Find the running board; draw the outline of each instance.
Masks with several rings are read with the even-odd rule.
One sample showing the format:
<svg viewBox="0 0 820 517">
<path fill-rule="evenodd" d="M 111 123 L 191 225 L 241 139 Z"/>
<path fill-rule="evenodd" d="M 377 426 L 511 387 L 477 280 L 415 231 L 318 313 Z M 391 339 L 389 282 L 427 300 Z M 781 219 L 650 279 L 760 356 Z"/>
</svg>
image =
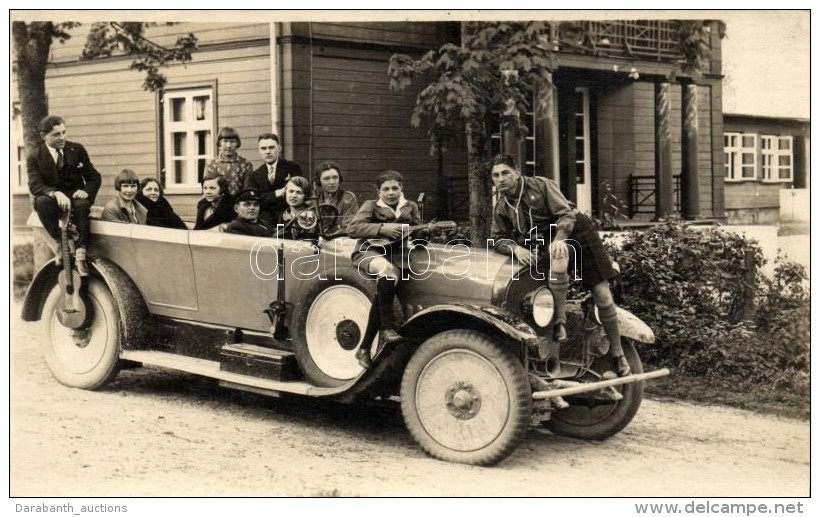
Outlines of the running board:
<svg viewBox="0 0 820 517">
<path fill-rule="evenodd" d="M 668 376 L 671 372 L 666 368 L 642 374 L 634 374 L 609 380 L 587 383 L 575 383 L 571 386 L 544 391 L 534 391 L 531 397 L 535 400 L 551 399 L 558 397 L 564 397 L 598 390 L 609 387 L 638 382 L 646 380 Z"/>
<path fill-rule="evenodd" d="M 317 397 L 327 397 L 342 393 L 354 385 L 358 378 L 352 380 L 344 385 L 333 388 L 317 387 L 303 381 L 287 382 L 269 380 L 220 370 L 220 362 L 189 357 L 158 351 L 132 350 L 121 350 L 120 359 L 138 362 L 146 365 L 164 368 L 194 374 L 219 380 L 221 386 L 249 391 L 266 395 L 277 396 L 281 393 L 289 393 Z"/>
</svg>

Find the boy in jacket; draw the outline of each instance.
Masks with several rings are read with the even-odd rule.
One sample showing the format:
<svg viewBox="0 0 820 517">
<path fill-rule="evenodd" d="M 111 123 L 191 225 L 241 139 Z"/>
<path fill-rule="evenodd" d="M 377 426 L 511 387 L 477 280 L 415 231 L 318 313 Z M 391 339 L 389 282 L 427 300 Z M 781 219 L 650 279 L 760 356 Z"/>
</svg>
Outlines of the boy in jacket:
<svg viewBox="0 0 820 517">
<path fill-rule="evenodd" d="M 580 273 L 584 288 L 590 290 L 599 312 L 599 316 L 610 345 L 609 352 L 614 372 L 607 372 L 604 377 L 629 376 L 631 371 L 622 348 L 617 312 L 608 281 L 618 275 L 591 220 L 570 205 L 554 181 L 541 177 L 523 177 L 516 167 L 513 158 L 507 154 L 494 157 L 491 173 L 493 182 L 501 196 L 494 208 L 492 230 L 495 251 L 516 257 L 519 263 L 526 266 L 540 263 L 549 265 L 548 285 L 554 297 L 555 311 L 553 319 L 553 340 L 560 342 L 567 340 L 566 321 L 566 301 L 569 282 L 568 270 L 570 249 L 575 257 L 576 274 Z M 551 231 L 552 224 L 555 228 L 553 239 Z M 542 238 L 544 245 L 536 248 Z"/>
<path fill-rule="evenodd" d="M 368 328 L 375 324 L 377 318 L 379 322 L 379 341 L 382 346 L 402 339 L 396 330 L 393 309 L 393 303 L 398 283 L 402 278 L 402 273 L 409 268 L 409 253 L 402 225 L 416 225 L 421 223 L 420 211 L 416 203 L 407 200 L 402 193 L 403 177 L 398 171 L 385 171 L 378 176 L 377 183 L 378 199 L 365 201 L 347 226 L 349 236 L 360 239 L 352 256 L 354 264 L 361 272 L 377 276 L 377 293 L 370 312 Z M 363 369 L 371 366 L 371 341 L 366 338 L 355 355 Z M 386 242 L 375 242 L 381 240 Z"/>
</svg>

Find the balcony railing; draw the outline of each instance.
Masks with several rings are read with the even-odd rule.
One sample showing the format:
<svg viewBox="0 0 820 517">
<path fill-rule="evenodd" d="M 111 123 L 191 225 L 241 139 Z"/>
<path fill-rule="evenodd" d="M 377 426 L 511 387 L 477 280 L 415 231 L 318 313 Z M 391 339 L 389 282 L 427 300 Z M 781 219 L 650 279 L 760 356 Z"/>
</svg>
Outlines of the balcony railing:
<svg viewBox="0 0 820 517">
<path fill-rule="evenodd" d="M 637 214 L 654 214 L 655 210 L 656 201 L 655 180 L 654 176 L 644 176 L 630 175 L 629 204 L 630 215 L 633 216 Z M 674 210 L 679 213 L 681 204 L 680 175 L 673 176 L 674 200 Z"/>
<path fill-rule="evenodd" d="M 683 59 L 680 37 L 680 22 L 671 20 L 608 20 L 598 21 L 557 22 L 551 24 L 551 39 L 558 44 L 558 51 L 588 53 L 595 55 L 630 58 L 657 61 L 674 61 Z"/>
</svg>

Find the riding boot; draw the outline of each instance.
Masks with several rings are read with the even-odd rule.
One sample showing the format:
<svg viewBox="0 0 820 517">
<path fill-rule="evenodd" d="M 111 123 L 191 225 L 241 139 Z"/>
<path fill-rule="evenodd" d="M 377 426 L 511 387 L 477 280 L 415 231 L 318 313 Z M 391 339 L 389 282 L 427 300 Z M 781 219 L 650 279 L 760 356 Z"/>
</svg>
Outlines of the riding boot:
<svg viewBox="0 0 820 517">
<path fill-rule="evenodd" d="M 377 280 L 377 301 L 379 309 L 380 325 L 380 343 L 384 345 L 398 341 L 402 339 L 395 329 L 395 324 L 393 310 L 393 305 L 396 289 L 395 280 L 382 277 Z"/>
<path fill-rule="evenodd" d="M 567 341 L 566 320 L 566 302 L 569 283 L 569 276 L 567 272 L 559 273 L 551 271 L 548 283 L 549 288 L 552 294 L 554 302 L 553 331 L 553 340 L 557 342 Z"/>
<path fill-rule="evenodd" d="M 622 345 L 618 320 L 617 310 L 616 305 L 612 304 L 605 307 L 598 307 L 599 318 L 607 336 L 610 346 L 609 352 L 613 374 L 609 376 L 625 377 L 631 374 L 631 370 L 625 357 Z"/>
</svg>

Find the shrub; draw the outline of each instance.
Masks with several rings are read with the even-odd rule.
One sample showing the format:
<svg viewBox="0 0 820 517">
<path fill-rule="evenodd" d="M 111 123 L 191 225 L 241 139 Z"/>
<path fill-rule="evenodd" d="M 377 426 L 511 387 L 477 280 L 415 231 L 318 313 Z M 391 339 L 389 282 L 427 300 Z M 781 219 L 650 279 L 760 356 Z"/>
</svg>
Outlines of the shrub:
<svg viewBox="0 0 820 517">
<path fill-rule="evenodd" d="M 26 289 L 33 279 L 34 269 L 33 244 L 28 243 L 21 245 L 17 245 L 13 247 L 12 255 L 13 277 L 13 294 L 15 299 L 20 299 L 24 294 Z"/>
<path fill-rule="evenodd" d="M 689 375 L 730 382 L 740 389 L 751 384 L 783 388 L 808 396 L 809 342 L 809 294 L 805 269 L 798 264 L 777 260 L 773 278 L 767 278 L 760 272 L 764 262 L 762 251 L 756 242 L 741 235 L 714 228 L 695 229 L 679 221 L 670 221 L 643 232 L 628 231 L 619 248 L 609 247 L 622 269 L 622 302 L 656 331 L 656 345 L 645 350 L 643 355 L 646 362 L 660 366 L 672 366 Z"/>
</svg>

